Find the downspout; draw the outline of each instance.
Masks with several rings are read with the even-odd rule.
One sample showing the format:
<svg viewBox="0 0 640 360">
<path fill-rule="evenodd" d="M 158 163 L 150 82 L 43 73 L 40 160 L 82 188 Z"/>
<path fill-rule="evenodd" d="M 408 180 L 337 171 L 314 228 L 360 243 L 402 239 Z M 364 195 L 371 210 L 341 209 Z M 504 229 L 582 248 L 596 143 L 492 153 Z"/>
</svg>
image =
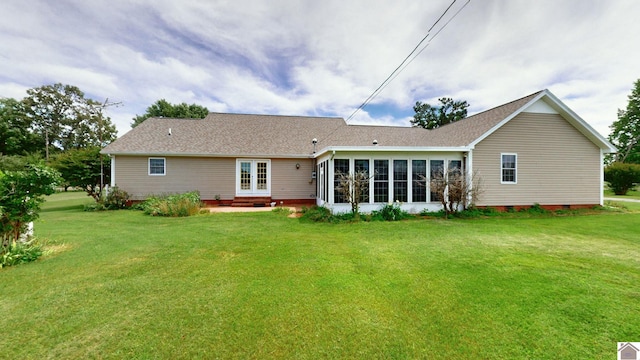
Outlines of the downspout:
<svg viewBox="0 0 640 360">
<path fill-rule="evenodd" d="M 472 194 L 475 189 L 473 189 L 474 184 L 473 183 L 473 151 L 469 150 L 468 152 L 462 154 L 465 159 L 465 168 L 466 178 L 468 182 L 466 186 L 470 189 L 467 194 L 467 203 L 468 205 L 472 203 L 473 198 Z"/>
<path fill-rule="evenodd" d="M 111 177 L 110 181 L 111 187 L 114 187 L 116 184 L 116 177 L 115 160 L 115 156 L 110 155 L 112 154 L 107 154 L 107 155 L 110 159 L 110 169 Z"/>
<path fill-rule="evenodd" d="M 600 149 L 600 189 L 599 204 L 600 206 L 604 206 L 604 153 L 603 149 Z"/>
</svg>

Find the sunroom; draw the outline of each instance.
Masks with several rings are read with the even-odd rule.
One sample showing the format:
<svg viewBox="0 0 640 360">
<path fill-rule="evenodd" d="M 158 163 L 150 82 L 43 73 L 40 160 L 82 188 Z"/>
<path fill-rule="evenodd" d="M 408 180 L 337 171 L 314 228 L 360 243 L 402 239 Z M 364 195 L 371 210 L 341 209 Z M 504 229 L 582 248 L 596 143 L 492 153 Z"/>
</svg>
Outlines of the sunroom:
<svg viewBox="0 0 640 360">
<path fill-rule="evenodd" d="M 423 149 L 368 149 L 364 150 L 332 148 L 316 156 L 316 205 L 328 207 L 335 213 L 343 213 L 351 211 L 351 206 L 344 195 L 338 188 L 341 174 L 351 174 L 362 172 L 368 175 L 368 182 L 360 198 L 360 211 L 367 214 L 389 203 L 398 203 L 403 210 L 412 213 L 419 213 L 424 210 L 435 211 L 442 209 L 440 193 L 430 190 L 430 180 L 435 177 L 443 177 L 446 169 L 457 169 L 466 174 L 470 169 L 470 160 L 467 149 L 456 148 L 442 149 L 427 148 Z"/>
</svg>

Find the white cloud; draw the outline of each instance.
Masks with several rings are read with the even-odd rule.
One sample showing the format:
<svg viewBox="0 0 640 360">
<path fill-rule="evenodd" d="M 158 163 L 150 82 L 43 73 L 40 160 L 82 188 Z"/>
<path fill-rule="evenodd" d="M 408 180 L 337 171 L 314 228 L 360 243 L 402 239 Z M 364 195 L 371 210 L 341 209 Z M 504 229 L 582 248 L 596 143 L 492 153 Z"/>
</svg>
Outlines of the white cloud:
<svg viewBox="0 0 640 360">
<path fill-rule="evenodd" d="M 214 111 L 349 116 L 415 46 L 450 2 L 446 0 L 419 2 L 409 0 L 337 1 L 197 1 L 144 0 L 129 2 L 30 1 L 8 0 L 2 4 L 4 15 L 0 30 L 0 96 L 21 97 L 28 88 L 56 82 L 75 84 L 92 97 L 124 102 L 123 107 L 109 111 L 121 134 L 129 129 L 131 118 L 162 97 L 171 102 L 199 103 Z M 471 102 L 471 112 L 485 110 L 547 87 L 602 134 L 606 134 L 619 108 L 624 108 L 633 82 L 640 77 L 640 49 L 634 45 L 640 33 L 640 23 L 635 19 L 639 5 L 634 0 L 590 1 L 574 0 L 566 1 L 472 1 L 429 45 L 371 104 L 381 107 L 409 109 L 418 100 L 431 102 L 444 95 Z M 373 116 L 366 109 L 353 119 L 353 123 L 392 124 L 407 123 L 407 111 Z M 451 11 L 457 11 L 465 2 L 460 0 Z"/>
</svg>

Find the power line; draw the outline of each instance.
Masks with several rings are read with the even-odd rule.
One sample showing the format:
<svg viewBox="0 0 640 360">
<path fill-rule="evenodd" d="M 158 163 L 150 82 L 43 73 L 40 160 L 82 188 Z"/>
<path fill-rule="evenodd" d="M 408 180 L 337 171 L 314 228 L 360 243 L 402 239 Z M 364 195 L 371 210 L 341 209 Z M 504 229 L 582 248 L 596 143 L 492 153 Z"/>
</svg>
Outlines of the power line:
<svg viewBox="0 0 640 360">
<path fill-rule="evenodd" d="M 361 110 L 365 107 L 393 80 L 418 56 L 424 51 L 435 37 L 468 5 L 471 0 L 468 0 L 435 34 L 419 52 L 415 54 L 429 36 L 433 30 L 458 0 L 454 0 L 445 10 L 429 29 L 424 37 L 396 68 L 372 93 L 347 119 L 347 123 L 351 119 Z"/>
</svg>

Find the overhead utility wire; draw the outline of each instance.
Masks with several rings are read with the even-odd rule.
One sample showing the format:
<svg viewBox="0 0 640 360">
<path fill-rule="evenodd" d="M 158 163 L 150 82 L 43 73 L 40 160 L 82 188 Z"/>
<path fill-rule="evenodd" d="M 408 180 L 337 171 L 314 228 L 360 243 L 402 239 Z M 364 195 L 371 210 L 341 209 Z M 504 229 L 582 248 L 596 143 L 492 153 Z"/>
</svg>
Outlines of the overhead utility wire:
<svg viewBox="0 0 640 360">
<path fill-rule="evenodd" d="M 435 38 L 460 12 L 472 0 L 469 0 L 444 24 L 421 50 L 414 56 L 413 56 L 429 36 L 434 27 L 438 24 L 451 8 L 458 0 L 454 0 L 440 16 L 429 29 L 427 33 L 415 47 L 396 68 L 360 106 L 347 118 L 347 122 L 351 119 L 361 110 L 369 104 L 390 82 L 398 76 L 400 72 L 404 70 L 430 43 Z"/>
<path fill-rule="evenodd" d="M 468 0 L 449 20 L 436 32 L 422 49 L 406 63 L 404 67 L 397 72 L 393 77 L 387 84 L 387 85 L 392 81 L 407 67 L 419 56 L 442 31 L 469 3 L 472 0 Z M 385 85 L 382 89 L 383 89 L 387 86 Z"/>
</svg>

